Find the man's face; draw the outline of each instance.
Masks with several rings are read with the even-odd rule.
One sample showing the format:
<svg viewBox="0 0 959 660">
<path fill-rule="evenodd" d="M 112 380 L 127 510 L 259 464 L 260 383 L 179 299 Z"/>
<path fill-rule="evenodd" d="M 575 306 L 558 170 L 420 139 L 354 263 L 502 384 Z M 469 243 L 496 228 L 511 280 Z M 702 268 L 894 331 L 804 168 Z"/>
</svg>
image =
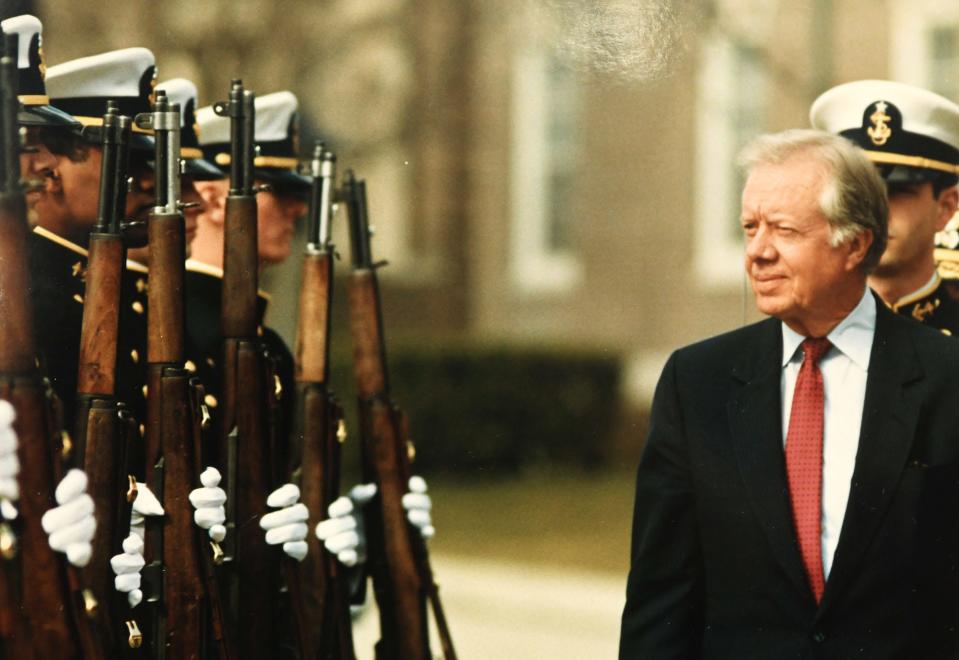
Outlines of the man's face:
<svg viewBox="0 0 959 660">
<path fill-rule="evenodd" d="M 124 220 L 146 221 L 156 202 L 155 187 L 155 174 L 142 158 L 138 157 L 131 160 L 129 174 L 132 183 L 131 188 L 127 193 Z"/>
<path fill-rule="evenodd" d="M 187 250 L 189 256 L 190 245 L 196 235 L 198 218 L 204 211 L 204 201 L 197 189 L 196 183 L 192 177 L 184 176 L 181 179 L 181 203 L 186 204 L 194 204 L 197 206 L 188 206 L 183 211 L 185 222 L 185 234 Z"/>
<path fill-rule="evenodd" d="M 101 160 L 102 154 L 100 148 L 90 147 L 86 151 L 82 159 L 75 160 L 66 155 L 57 155 L 57 162 L 53 170 L 51 183 L 46 194 L 38 201 L 37 208 L 41 223 L 48 214 L 54 214 L 64 218 L 63 226 L 69 228 L 69 240 L 79 240 L 86 236 L 95 224 L 97 216 Z"/>
<path fill-rule="evenodd" d="M 44 193 L 48 178 L 52 173 L 57 163 L 57 158 L 40 139 L 40 134 L 43 129 L 38 127 L 28 127 L 26 137 L 27 151 L 21 153 L 20 158 L 21 177 L 30 185 L 25 196 L 29 208 L 34 209 L 37 203 Z"/>
<path fill-rule="evenodd" d="M 935 233 L 942 229 L 955 212 L 957 193 L 955 187 L 944 190 L 934 197 L 932 182 L 915 184 L 892 184 L 888 187 L 889 199 L 889 219 L 888 242 L 875 273 L 880 276 L 889 277 L 907 273 L 932 263 Z"/>
<path fill-rule="evenodd" d="M 291 242 L 294 235 L 297 220 L 307 212 L 307 202 L 293 195 L 274 192 L 265 192 L 257 195 L 258 221 L 258 250 L 260 261 L 267 264 L 283 262 L 291 253 Z"/>
<path fill-rule="evenodd" d="M 781 319 L 792 327 L 807 327 L 811 321 L 834 316 L 835 290 L 864 279 L 857 269 L 865 251 L 856 247 L 863 239 L 853 239 L 834 247 L 830 244 L 830 227 L 820 208 L 819 199 L 828 175 L 825 166 L 807 154 L 797 154 L 781 164 L 757 166 L 750 174 L 742 195 L 742 223 L 746 240 L 745 266 L 760 312 Z"/>
</svg>

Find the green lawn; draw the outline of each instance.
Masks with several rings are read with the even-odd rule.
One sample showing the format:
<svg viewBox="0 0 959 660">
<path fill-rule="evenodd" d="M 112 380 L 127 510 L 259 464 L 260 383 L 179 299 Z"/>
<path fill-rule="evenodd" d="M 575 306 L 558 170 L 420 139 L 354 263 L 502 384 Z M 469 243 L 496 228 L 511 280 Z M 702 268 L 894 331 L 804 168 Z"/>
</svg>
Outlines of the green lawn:
<svg viewBox="0 0 959 660">
<path fill-rule="evenodd" d="M 508 480 L 474 482 L 435 477 L 428 481 L 434 502 L 433 516 L 438 537 L 430 543 L 435 552 L 463 557 L 480 557 L 534 564 L 602 571 L 625 575 L 628 567 L 629 535 L 633 503 L 634 471 L 618 471 L 580 474 L 567 472 L 537 474 Z"/>
</svg>

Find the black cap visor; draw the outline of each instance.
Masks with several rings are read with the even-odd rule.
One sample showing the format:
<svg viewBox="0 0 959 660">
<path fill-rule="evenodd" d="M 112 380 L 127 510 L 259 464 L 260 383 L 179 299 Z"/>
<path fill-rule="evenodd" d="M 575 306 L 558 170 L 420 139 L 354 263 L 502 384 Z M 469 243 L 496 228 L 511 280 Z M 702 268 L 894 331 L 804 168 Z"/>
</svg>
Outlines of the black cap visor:
<svg viewBox="0 0 959 660">
<path fill-rule="evenodd" d="M 69 114 L 50 105 L 33 105 L 29 106 L 22 106 L 18 114 L 18 124 L 25 126 L 50 126 L 80 128 L 80 123 Z"/>
<path fill-rule="evenodd" d="M 876 163 L 876 165 L 882 177 L 887 185 L 892 184 L 914 185 L 937 180 L 944 174 L 942 171 L 925 168 L 918 168 L 900 165 L 893 165 Z"/>
<path fill-rule="evenodd" d="M 197 180 L 219 180 L 227 177 L 227 173 L 220 169 L 209 161 L 203 158 L 186 158 L 184 161 L 184 175 L 191 176 Z"/>
<path fill-rule="evenodd" d="M 277 194 L 285 195 L 286 194 L 308 199 L 311 187 L 311 179 L 290 169 L 264 168 L 255 168 L 255 178 L 269 184 Z"/>
</svg>

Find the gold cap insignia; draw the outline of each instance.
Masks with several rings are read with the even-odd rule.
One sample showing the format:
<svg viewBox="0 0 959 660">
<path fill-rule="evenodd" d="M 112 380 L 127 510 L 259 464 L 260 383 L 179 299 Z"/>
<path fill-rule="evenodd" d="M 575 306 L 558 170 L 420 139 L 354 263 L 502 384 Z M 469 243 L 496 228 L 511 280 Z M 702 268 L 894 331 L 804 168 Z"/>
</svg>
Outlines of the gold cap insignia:
<svg viewBox="0 0 959 660">
<path fill-rule="evenodd" d="M 892 135 L 892 130 L 887 123 L 892 119 L 886 112 L 888 105 L 885 101 L 878 101 L 875 105 L 875 110 L 869 117 L 872 126 L 866 131 L 873 143 L 878 146 L 884 145 Z"/>
</svg>

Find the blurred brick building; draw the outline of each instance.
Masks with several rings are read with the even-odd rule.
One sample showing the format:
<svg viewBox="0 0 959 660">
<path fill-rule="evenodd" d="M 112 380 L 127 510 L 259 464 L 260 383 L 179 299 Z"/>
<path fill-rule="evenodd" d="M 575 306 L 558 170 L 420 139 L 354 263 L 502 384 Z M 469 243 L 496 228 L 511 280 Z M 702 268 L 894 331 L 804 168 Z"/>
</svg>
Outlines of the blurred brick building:
<svg viewBox="0 0 959 660">
<path fill-rule="evenodd" d="M 377 256 L 392 262 L 383 272 L 389 337 L 396 340 L 467 341 L 587 348 L 623 356 L 628 394 L 637 404 L 647 399 L 667 353 L 678 345 L 737 326 L 755 317 L 742 270 L 737 217 L 740 178 L 733 164 L 738 148 L 756 132 L 806 125 L 809 102 L 828 86 L 855 78 L 888 77 L 925 86 L 959 101 L 959 3 L 925 0 L 903 3 L 860 0 L 696 0 L 657 2 L 542 0 L 180 0 L 77 4 L 71 0 L 34 0 L 45 27 L 45 50 L 50 64 L 108 49 L 139 45 L 155 50 L 161 80 L 182 75 L 197 81 L 203 104 L 225 96 L 230 78 L 241 74 L 248 86 L 263 93 L 289 88 L 301 99 L 304 137 L 322 134 L 338 152 L 340 163 L 368 181 Z M 647 76 L 584 67 L 583 43 L 567 38 L 587 20 L 623 18 L 618 27 L 591 32 L 603 57 L 629 54 L 628 41 L 643 39 L 643 4 L 673 16 L 677 33 L 664 69 Z M 299 259 L 266 274 L 265 285 L 274 292 L 273 324 L 292 337 Z"/>
</svg>

